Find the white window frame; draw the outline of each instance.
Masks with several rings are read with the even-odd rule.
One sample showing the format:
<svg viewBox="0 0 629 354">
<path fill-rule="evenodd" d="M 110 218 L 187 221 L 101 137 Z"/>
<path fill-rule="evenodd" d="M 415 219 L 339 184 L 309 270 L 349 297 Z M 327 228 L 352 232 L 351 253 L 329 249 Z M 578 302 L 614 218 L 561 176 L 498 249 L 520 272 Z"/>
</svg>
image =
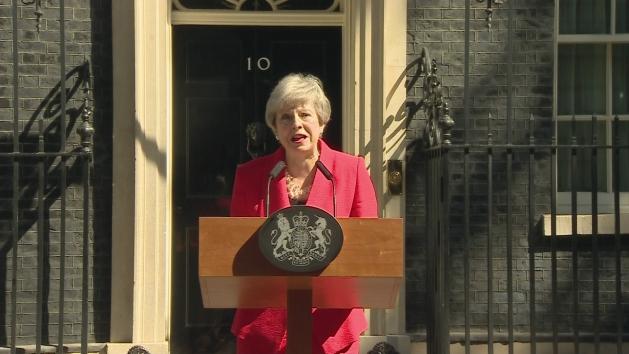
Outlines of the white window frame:
<svg viewBox="0 0 629 354">
<path fill-rule="evenodd" d="M 557 122 L 569 122 L 573 119 L 571 115 L 558 115 L 558 53 L 559 45 L 566 44 L 606 44 L 606 93 L 605 114 L 597 116 L 598 122 L 606 122 L 607 140 L 610 145 L 612 141 L 612 124 L 614 116 L 612 110 L 613 99 L 612 92 L 612 48 L 614 44 L 629 43 L 629 33 L 616 34 L 616 0 L 603 0 L 611 1 L 610 12 L 610 34 L 559 34 L 560 8 L 559 1 L 571 1 L 569 0 L 557 0 L 555 5 L 554 50 L 553 88 L 553 115 L 555 123 L 555 132 L 559 131 Z M 612 150 L 608 148 L 606 154 L 607 162 L 606 181 L 607 185 L 606 192 L 598 192 L 598 213 L 603 214 L 614 213 L 614 194 L 612 190 Z M 577 192 L 577 214 L 588 214 L 592 212 L 592 199 L 591 192 Z M 561 192 L 557 191 L 557 214 L 568 214 L 572 213 L 571 192 Z M 620 192 L 620 213 L 629 213 L 629 192 Z M 575 119 L 579 122 L 591 122 L 592 115 L 575 115 Z M 629 114 L 618 115 L 621 121 L 629 121 Z M 557 166 L 557 175 L 554 184 L 558 187 L 559 166 Z"/>
</svg>

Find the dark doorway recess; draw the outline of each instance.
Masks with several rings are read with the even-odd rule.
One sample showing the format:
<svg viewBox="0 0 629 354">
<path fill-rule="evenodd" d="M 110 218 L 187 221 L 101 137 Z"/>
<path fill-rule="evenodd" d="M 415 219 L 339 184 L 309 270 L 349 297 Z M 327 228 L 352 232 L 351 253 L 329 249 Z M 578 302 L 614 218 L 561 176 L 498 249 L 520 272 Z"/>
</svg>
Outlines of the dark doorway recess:
<svg viewBox="0 0 629 354">
<path fill-rule="evenodd" d="M 274 151 L 277 147 L 274 137 L 264 123 L 265 104 L 271 89 L 281 77 L 292 72 L 305 72 L 314 74 L 321 78 L 332 105 L 332 119 L 326 130 L 325 140 L 336 149 L 341 147 L 342 82 L 341 77 L 341 27 L 295 27 L 175 26 L 173 34 L 174 81 L 173 164 L 173 232 L 171 349 L 172 353 L 227 353 L 233 350 L 233 339 L 229 331 L 233 310 L 207 310 L 202 307 L 197 271 L 197 228 L 199 216 L 227 216 L 234 173 L 237 164 Z"/>
</svg>

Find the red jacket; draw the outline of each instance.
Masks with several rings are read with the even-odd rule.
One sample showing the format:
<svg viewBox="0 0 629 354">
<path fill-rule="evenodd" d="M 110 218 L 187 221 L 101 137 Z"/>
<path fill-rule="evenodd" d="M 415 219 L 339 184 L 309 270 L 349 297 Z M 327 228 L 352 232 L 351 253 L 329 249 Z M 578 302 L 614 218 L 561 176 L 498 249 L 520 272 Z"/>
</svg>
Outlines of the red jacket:
<svg viewBox="0 0 629 354">
<path fill-rule="evenodd" d="M 321 141 L 319 145 L 320 160 L 331 172 L 336 183 L 337 217 L 378 217 L 377 203 L 374 188 L 362 158 L 335 151 Z M 237 338 L 237 354 L 269 354 L 284 353 L 286 344 L 286 311 L 281 309 L 255 309 L 251 310 L 238 310 L 232 325 L 232 332 Z M 360 334 L 366 329 L 367 325 L 362 309 L 313 309 L 313 354 L 329 354 L 344 351 L 354 342 L 359 339 Z M 253 160 L 241 165 L 237 168 L 232 197 L 231 216 L 266 216 L 265 208 L 266 188 L 269 173 L 276 163 L 285 159 L 285 151 L 280 148 L 273 154 Z M 316 173 L 306 205 L 317 207 L 333 214 L 332 185 L 319 170 Z M 291 206 L 286 189 L 285 170 L 270 184 L 270 214 L 280 209 Z"/>
</svg>

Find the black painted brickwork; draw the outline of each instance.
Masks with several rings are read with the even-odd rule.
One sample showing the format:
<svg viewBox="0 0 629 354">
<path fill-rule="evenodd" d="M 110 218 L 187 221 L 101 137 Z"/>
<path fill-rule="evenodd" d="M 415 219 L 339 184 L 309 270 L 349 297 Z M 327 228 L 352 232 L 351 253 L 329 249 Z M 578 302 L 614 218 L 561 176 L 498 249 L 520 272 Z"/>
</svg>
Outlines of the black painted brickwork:
<svg viewBox="0 0 629 354">
<path fill-rule="evenodd" d="M 537 145 L 551 143 L 554 3 L 547 1 L 516 1 L 513 65 L 513 143 L 525 145 L 528 141 L 528 119 L 531 114 L 535 116 L 534 134 Z M 492 138 L 495 143 L 506 143 L 507 61 L 507 7 L 495 5 L 491 31 L 486 28 L 485 4 L 472 1 L 470 47 L 470 109 L 468 138 L 470 143 L 488 143 L 488 114 L 492 113 Z M 451 108 L 451 115 L 456 122 L 453 134 L 453 144 L 463 143 L 464 116 L 463 109 L 464 57 L 464 0 L 408 0 L 407 64 L 413 64 L 425 46 L 437 61 L 438 72 Z M 526 336 L 529 330 L 529 280 L 529 250 L 535 253 L 536 332 L 548 334 L 551 330 L 551 256 L 548 248 L 539 247 L 542 241 L 531 248 L 528 241 L 528 153 L 517 152 L 513 158 L 512 197 L 514 330 Z M 421 111 L 411 117 L 408 130 L 407 213 L 407 289 L 407 330 L 411 333 L 423 334 L 426 329 L 426 265 L 425 233 L 424 168 L 420 149 L 424 117 Z M 471 224 L 470 295 L 472 332 L 487 333 L 487 315 L 487 153 L 475 152 L 470 155 Z M 450 326 L 452 333 L 464 331 L 463 245 L 463 159 L 461 149 L 455 150 L 450 155 L 450 256 Z M 503 337 L 507 330 L 506 211 L 506 150 L 494 150 L 493 187 L 493 247 L 494 329 Z M 617 309 L 615 303 L 615 265 L 610 242 L 601 242 L 600 265 L 600 307 L 601 331 L 615 333 L 616 311 L 624 313 L 625 334 L 629 329 L 629 282 L 623 277 L 623 309 Z M 558 309 L 559 332 L 572 332 L 572 256 L 569 243 L 560 243 L 558 250 L 558 291 L 560 302 Z M 579 246 L 579 331 L 593 333 L 592 253 L 590 240 Z M 550 156 L 548 151 L 539 151 L 535 156 L 535 221 L 550 211 Z M 417 79 L 411 69 L 407 74 L 409 107 L 422 98 L 422 78 Z M 629 274 L 629 257 L 624 252 L 622 274 Z"/>
<path fill-rule="evenodd" d="M 92 177 L 90 231 L 93 258 L 90 263 L 90 341 L 107 341 L 109 327 L 111 164 L 111 4 L 105 0 L 66 0 L 67 37 L 67 72 L 71 72 L 87 59 L 91 60 L 94 75 L 95 113 L 94 165 Z M 514 143 L 526 143 L 529 114 L 536 116 L 535 134 L 537 143 L 549 143 L 552 96 L 552 40 L 554 3 L 535 0 L 530 2 L 519 1 L 515 20 L 514 91 Z M 19 34 L 20 86 L 20 132 L 23 151 L 33 151 L 38 118 L 43 118 L 45 127 L 54 128 L 59 114 L 52 113 L 59 76 L 58 1 L 44 2 L 41 32 L 37 33 L 33 6 L 20 6 Z M 456 122 L 453 143 L 461 143 L 463 135 L 463 94 L 464 2 L 460 0 L 408 0 L 408 64 L 413 63 L 425 46 L 437 61 L 441 78 Z M 486 29 L 484 5 L 473 1 L 470 78 L 472 101 L 469 142 L 487 142 L 487 113 L 495 117 L 493 135 L 494 142 L 505 141 L 506 91 L 506 12 L 496 7 L 492 31 Z M 408 130 L 407 216 L 407 326 L 410 333 L 422 333 L 426 327 L 426 305 L 423 164 L 420 151 L 423 115 L 413 115 Z M 22 189 L 20 242 L 18 257 L 18 343 L 34 344 L 36 271 L 36 181 L 33 166 L 22 167 L 20 183 Z M 472 177 L 472 257 L 471 322 L 474 330 L 486 330 L 486 188 L 487 174 L 484 154 L 471 155 Z M 516 331 L 528 331 L 529 280 L 526 201 L 528 196 L 526 155 L 515 154 L 513 167 L 514 294 Z M 80 331 L 80 295 L 82 202 L 79 172 L 71 169 L 67 191 L 67 217 L 65 329 L 67 342 L 78 342 Z M 55 343 L 57 334 L 59 227 L 58 174 L 54 162 L 49 164 L 47 195 L 47 217 L 48 257 L 45 343 Z M 505 209 L 505 151 L 497 151 L 494 172 L 494 229 L 494 262 L 496 331 L 506 332 Z M 11 216 L 11 162 L 0 159 L 0 247 L 0 345 L 6 345 L 10 334 Z M 461 153 L 452 153 L 451 265 L 451 326 L 453 331 L 463 331 L 462 230 L 462 180 Z M 0 1 L 0 150 L 10 151 L 12 136 L 12 45 L 11 1 Z M 536 251 L 537 327 L 539 332 L 548 332 L 550 324 L 550 254 L 546 251 Z M 609 252 L 601 252 L 601 309 L 604 331 L 613 331 L 613 262 Z M 560 298 L 565 300 L 559 308 L 562 333 L 570 329 L 571 303 L 571 255 L 564 246 L 559 252 Z M 591 258 L 587 250 L 580 252 L 582 317 L 580 322 L 582 331 L 591 330 Z M 547 152 L 536 154 L 536 217 L 549 211 L 549 164 Z M 410 105 L 421 97 L 421 79 L 416 81 L 409 70 L 408 82 L 414 82 L 408 92 Z M 81 94 L 78 90 L 68 104 L 68 121 L 77 116 Z M 46 135 L 46 149 L 58 152 L 58 134 L 52 128 Z M 66 150 L 76 148 L 77 135 L 71 132 Z M 66 82 L 69 89 L 78 80 L 75 72 Z M 625 257 L 623 263 L 625 275 L 629 264 Z"/>
<path fill-rule="evenodd" d="M 94 161 L 91 180 L 89 216 L 90 251 L 92 255 L 89 262 L 89 342 L 106 342 L 109 336 L 111 205 L 111 138 L 112 132 L 111 99 L 111 5 L 109 0 L 65 0 L 67 96 L 66 119 L 68 125 L 67 144 L 63 149 L 59 146 L 59 84 L 60 80 L 59 1 L 42 1 L 41 32 L 36 31 L 35 5 L 24 5 L 19 1 L 18 23 L 20 151 L 35 151 L 38 131 L 38 120 L 43 118 L 46 151 L 74 150 L 78 148 L 79 138 L 75 131 L 80 122 L 79 112 L 83 96 L 80 72 L 86 60 L 92 64 L 95 114 L 92 123 L 96 132 L 94 138 Z M 35 344 L 37 270 L 37 171 L 32 161 L 24 161 L 20 169 L 20 219 L 17 278 L 17 345 Z M 66 266 L 64 323 L 65 343 L 76 343 L 80 341 L 81 319 L 83 200 L 80 163 L 71 159 L 67 162 L 68 172 L 65 259 Z M 59 160 L 47 160 L 46 168 L 44 239 L 46 252 L 43 344 L 57 343 L 59 302 L 60 226 L 60 211 Z M 12 178 L 11 160 L 0 158 L 0 287 L 0 346 L 10 345 L 11 311 L 12 237 L 11 214 Z M 12 1 L 2 0 L 0 4 L 0 152 L 12 151 L 13 127 L 13 58 Z"/>
</svg>

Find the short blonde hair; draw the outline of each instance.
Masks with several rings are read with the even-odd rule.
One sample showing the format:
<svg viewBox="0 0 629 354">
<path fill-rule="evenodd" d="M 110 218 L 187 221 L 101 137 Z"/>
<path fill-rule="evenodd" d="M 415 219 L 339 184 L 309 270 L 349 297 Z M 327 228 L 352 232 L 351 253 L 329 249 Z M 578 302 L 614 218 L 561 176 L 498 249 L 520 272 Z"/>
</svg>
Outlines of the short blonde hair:
<svg viewBox="0 0 629 354">
<path fill-rule="evenodd" d="M 331 113 L 331 105 L 323 90 L 323 85 L 320 79 L 313 75 L 300 73 L 291 73 L 282 78 L 277 84 L 272 91 L 266 105 L 265 117 L 266 123 L 274 132 L 276 131 L 275 120 L 277 113 L 281 110 L 287 107 L 294 106 L 308 102 L 312 102 L 318 117 L 319 123 L 321 126 L 325 125 L 329 122 Z"/>
</svg>

